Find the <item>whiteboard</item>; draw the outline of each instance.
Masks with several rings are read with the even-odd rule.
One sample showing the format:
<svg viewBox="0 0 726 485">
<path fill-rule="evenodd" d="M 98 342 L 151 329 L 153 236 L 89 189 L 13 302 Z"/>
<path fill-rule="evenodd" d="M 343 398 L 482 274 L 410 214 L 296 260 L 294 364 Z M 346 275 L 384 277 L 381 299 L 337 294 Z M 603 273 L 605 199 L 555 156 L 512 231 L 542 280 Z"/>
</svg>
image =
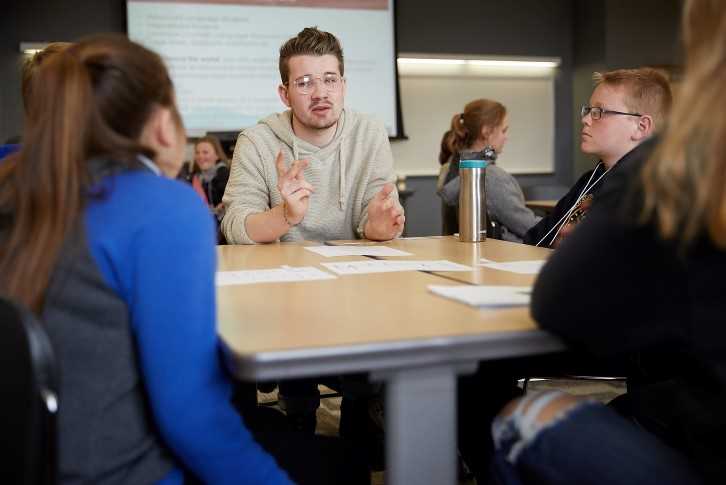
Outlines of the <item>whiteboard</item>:
<svg viewBox="0 0 726 485">
<path fill-rule="evenodd" d="M 509 124 L 509 139 L 496 163 L 512 174 L 554 173 L 554 75 L 536 77 L 526 76 L 506 76 L 481 74 L 464 76 L 460 75 L 427 75 L 402 73 L 399 65 L 401 103 L 404 127 L 408 140 L 393 140 L 392 145 L 395 172 L 400 175 L 437 175 L 439 170 L 438 156 L 443 133 L 449 129 L 452 116 L 463 111 L 464 105 L 470 101 L 481 98 L 487 98 L 501 102 L 507 109 Z"/>
</svg>

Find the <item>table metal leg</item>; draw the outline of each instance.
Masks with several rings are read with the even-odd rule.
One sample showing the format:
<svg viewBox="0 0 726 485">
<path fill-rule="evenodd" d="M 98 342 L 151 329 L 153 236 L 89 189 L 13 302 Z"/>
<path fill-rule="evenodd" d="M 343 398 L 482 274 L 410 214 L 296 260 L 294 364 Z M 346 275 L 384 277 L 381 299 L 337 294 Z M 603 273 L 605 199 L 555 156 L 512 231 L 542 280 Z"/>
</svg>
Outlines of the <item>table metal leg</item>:
<svg viewBox="0 0 726 485">
<path fill-rule="evenodd" d="M 462 373 L 462 367 L 454 365 L 443 365 L 433 367 L 393 370 L 378 374 L 378 378 L 386 381 L 385 407 L 386 447 L 386 485 L 418 484 L 455 485 L 457 480 L 456 393 L 457 375 Z"/>
</svg>

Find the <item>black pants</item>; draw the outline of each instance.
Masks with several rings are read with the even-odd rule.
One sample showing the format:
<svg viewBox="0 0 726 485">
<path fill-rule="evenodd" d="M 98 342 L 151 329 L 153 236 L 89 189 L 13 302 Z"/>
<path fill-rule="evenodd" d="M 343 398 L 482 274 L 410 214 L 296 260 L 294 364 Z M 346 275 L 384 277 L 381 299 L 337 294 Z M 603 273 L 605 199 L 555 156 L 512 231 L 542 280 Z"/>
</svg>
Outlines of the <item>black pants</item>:
<svg viewBox="0 0 726 485">
<path fill-rule="evenodd" d="M 361 485 L 370 483 L 370 474 L 365 455 L 353 444 L 338 438 L 305 434 L 293 431 L 283 414 L 275 409 L 250 405 L 250 395 L 257 390 L 254 384 L 239 384 L 236 389 L 235 402 L 246 424 L 259 444 L 274 457 L 282 469 L 286 471 L 292 480 L 299 485 L 331 485 L 344 484 Z"/>
<path fill-rule="evenodd" d="M 334 485 L 341 484 L 366 485 L 370 484 L 370 473 L 364 455 L 353 446 L 338 438 L 321 436 L 312 436 L 294 432 L 259 432 L 254 435 L 259 444 L 274 457 L 281 468 L 285 470 L 293 481 L 300 485 Z"/>
<path fill-rule="evenodd" d="M 333 376 L 302 379 L 283 380 L 278 383 L 280 401 L 284 403 L 287 414 L 302 414 L 315 413 L 320 403 L 320 394 L 318 390 L 318 384 L 322 384 L 342 394 L 344 398 L 358 400 L 381 395 L 382 384 L 369 381 L 367 374 L 350 374 L 343 376 Z"/>
<path fill-rule="evenodd" d="M 489 481 L 489 473 L 492 460 L 494 456 L 494 445 L 490 430 L 492 422 L 503 406 L 513 398 L 521 396 L 523 392 L 517 386 L 517 379 L 512 372 L 500 372 L 498 368 L 490 369 L 486 366 L 474 375 L 459 377 L 457 389 L 458 427 L 457 431 L 459 452 L 476 479 L 479 485 L 488 485 Z"/>
</svg>

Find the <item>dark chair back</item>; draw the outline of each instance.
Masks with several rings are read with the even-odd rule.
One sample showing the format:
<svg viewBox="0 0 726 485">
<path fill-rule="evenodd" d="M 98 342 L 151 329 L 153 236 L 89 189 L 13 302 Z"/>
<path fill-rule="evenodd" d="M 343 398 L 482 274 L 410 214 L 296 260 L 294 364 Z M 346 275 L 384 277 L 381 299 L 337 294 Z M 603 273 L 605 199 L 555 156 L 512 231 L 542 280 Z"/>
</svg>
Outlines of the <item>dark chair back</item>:
<svg viewBox="0 0 726 485">
<path fill-rule="evenodd" d="M 448 205 L 442 201 L 442 226 L 441 235 L 452 235 L 459 232 L 458 215 L 458 207 Z M 486 217 L 487 223 L 487 238 L 502 240 L 502 231 L 501 224 L 497 221 L 496 221 L 487 213 Z"/>
<path fill-rule="evenodd" d="M 24 485 L 38 485 L 55 484 L 57 480 L 57 461 L 56 418 L 58 407 L 58 381 L 56 365 L 49 339 L 43 327 L 29 311 L 4 298 L 0 298 L 0 380 L 1 384 L 0 399 L 0 429 L 3 435 L 0 441 L 0 457 L 5 463 L 0 472 L 3 477 L 2 482 Z"/>
<path fill-rule="evenodd" d="M 569 189 L 567 186 L 561 185 L 536 185 L 532 186 L 527 186 L 522 188 L 526 200 L 554 200 L 556 201 L 566 194 Z"/>
</svg>

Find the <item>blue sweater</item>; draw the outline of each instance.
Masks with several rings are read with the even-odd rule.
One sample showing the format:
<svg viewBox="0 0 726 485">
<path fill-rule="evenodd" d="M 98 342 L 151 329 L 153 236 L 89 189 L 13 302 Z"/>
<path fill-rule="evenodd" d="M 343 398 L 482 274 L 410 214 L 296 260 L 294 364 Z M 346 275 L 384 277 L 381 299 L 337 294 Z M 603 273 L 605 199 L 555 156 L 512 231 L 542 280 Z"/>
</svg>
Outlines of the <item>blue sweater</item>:
<svg viewBox="0 0 726 485">
<path fill-rule="evenodd" d="M 20 149 L 20 145 L 18 144 L 8 144 L 4 145 L 0 145 L 0 161 L 4 159 L 7 156 L 13 153 L 14 153 Z"/>
<path fill-rule="evenodd" d="M 105 282 L 127 305 L 145 390 L 162 442 L 169 447 L 178 462 L 207 484 L 289 484 L 290 480 L 269 455 L 255 442 L 230 403 L 231 383 L 221 364 L 216 327 L 214 273 L 216 268 L 214 225 L 209 213 L 193 190 L 182 183 L 157 176 L 146 169 L 107 177 L 93 190 L 102 192 L 104 196 L 92 198 L 84 214 L 89 250 Z M 180 485 L 183 481 L 182 468 L 176 467 L 159 483 Z"/>
</svg>

